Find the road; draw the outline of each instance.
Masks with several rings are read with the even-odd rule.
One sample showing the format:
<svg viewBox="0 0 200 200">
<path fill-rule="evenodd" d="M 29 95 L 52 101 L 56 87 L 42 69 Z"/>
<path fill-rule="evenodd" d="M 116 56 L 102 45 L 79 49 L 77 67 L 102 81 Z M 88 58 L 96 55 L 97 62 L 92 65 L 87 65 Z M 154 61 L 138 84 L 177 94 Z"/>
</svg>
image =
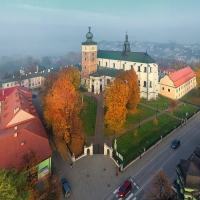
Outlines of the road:
<svg viewBox="0 0 200 200">
<path fill-rule="evenodd" d="M 163 140 L 160 145 L 167 145 L 163 149 L 158 152 L 155 156 L 144 165 L 135 172 L 128 177 L 127 179 L 132 182 L 133 186 L 132 191 L 123 199 L 130 200 L 137 200 L 135 199 L 143 200 L 145 199 L 144 195 L 147 187 L 150 187 L 150 182 L 153 177 L 152 173 L 160 170 L 164 170 L 169 178 L 173 181 L 176 177 L 176 171 L 175 173 L 176 165 L 179 163 L 180 159 L 188 159 L 192 153 L 200 143 L 200 131 L 199 127 L 200 119 L 200 114 L 198 114 L 192 120 L 188 121 L 186 125 L 179 129 L 171 135 L 169 136 L 172 140 L 175 138 L 179 138 L 181 142 L 181 146 L 176 149 L 172 149 L 170 146 L 170 142 L 166 144 Z M 117 188 L 108 195 L 108 196 L 103 199 L 107 200 L 114 200 L 118 199 L 117 194 L 118 188 Z"/>
</svg>

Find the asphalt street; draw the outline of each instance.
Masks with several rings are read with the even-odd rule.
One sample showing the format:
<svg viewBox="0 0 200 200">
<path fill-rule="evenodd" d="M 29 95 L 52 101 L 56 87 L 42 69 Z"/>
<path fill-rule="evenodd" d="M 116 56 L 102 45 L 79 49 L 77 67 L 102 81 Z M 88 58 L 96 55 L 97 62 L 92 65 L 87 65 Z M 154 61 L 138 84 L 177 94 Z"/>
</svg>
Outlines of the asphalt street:
<svg viewBox="0 0 200 200">
<path fill-rule="evenodd" d="M 71 200 L 113 200 L 118 199 L 117 195 L 117 191 L 120 185 L 127 179 L 132 182 L 133 188 L 131 192 L 123 199 L 130 200 L 146 199 L 144 197 L 146 188 L 153 177 L 152 172 L 158 171 L 163 169 L 167 174 L 168 177 L 173 181 L 175 177 L 175 169 L 181 158 L 186 160 L 200 143 L 200 131 L 199 126 L 200 118 L 200 114 L 196 114 L 193 118 L 180 128 L 179 128 L 164 139 L 160 143 L 150 150 L 137 161 L 117 176 L 115 174 L 116 166 L 112 159 L 107 155 L 105 156 L 101 154 L 88 155 L 75 162 L 73 168 L 70 168 L 71 161 L 67 158 L 61 157 L 60 153 L 55 150 L 53 153 L 52 162 L 52 171 L 60 178 L 65 178 L 67 179 L 72 190 L 72 196 L 67 199 Z M 176 138 L 180 138 L 181 144 L 179 148 L 174 150 L 170 148 L 170 142 Z M 39 102 L 39 98 L 35 98 L 32 102 Z M 36 109 L 40 109 L 38 106 Z"/>
</svg>

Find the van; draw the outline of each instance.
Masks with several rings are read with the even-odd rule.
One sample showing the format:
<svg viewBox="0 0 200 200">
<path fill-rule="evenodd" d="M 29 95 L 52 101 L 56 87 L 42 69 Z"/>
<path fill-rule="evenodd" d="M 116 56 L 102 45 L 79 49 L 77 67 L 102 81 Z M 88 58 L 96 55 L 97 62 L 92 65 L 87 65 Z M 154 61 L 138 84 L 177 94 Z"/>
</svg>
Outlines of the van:
<svg viewBox="0 0 200 200">
<path fill-rule="evenodd" d="M 70 196 L 71 196 L 71 190 L 67 181 L 64 177 L 63 179 L 61 179 L 62 188 L 63 188 L 64 197 L 67 198 Z"/>
</svg>

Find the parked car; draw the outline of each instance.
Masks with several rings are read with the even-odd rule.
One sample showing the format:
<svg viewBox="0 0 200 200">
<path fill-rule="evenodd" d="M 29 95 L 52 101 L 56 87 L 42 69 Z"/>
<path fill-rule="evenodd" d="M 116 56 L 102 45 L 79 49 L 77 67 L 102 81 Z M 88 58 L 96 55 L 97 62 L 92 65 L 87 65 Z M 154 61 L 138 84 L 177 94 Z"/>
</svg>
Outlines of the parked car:
<svg viewBox="0 0 200 200">
<path fill-rule="evenodd" d="M 67 181 L 64 177 L 63 179 L 61 179 L 62 188 L 63 188 L 64 197 L 67 198 L 70 196 L 71 196 L 71 190 Z"/>
<path fill-rule="evenodd" d="M 36 94 L 32 94 L 32 98 L 36 98 L 37 97 Z"/>
<path fill-rule="evenodd" d="M 118 197 L 121 197 L 122 198 L 126 196 L 129 191 L 130 193 L 131 188 L 132 190 L 132 185 L 130 181 L 125 181 L 121 187 L 119 188 L 118 193 Z"/>
<path fill-rule="evenodd" d="M 175 149 L 179 146 L 180 146 L 180 140 L 178 139 L 176 139 L 172 141 L 171 146 L 171 147 Z"/>
</svg>

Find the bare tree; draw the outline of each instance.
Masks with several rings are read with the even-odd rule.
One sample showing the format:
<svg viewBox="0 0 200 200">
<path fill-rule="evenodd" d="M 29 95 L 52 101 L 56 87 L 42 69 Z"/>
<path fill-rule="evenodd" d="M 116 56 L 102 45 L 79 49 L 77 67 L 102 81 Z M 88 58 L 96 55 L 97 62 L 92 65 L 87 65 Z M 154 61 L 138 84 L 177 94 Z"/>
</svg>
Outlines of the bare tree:
<svg viewBox="0 0 200 200">
<path fill-rule="evenodd" d="M 146 191 L 145 197 L 150 200 L 164 200 L 169 199 L 174 192 L 171 187 L 172 185 L 172 184 L 169 178 L 167 177 L 165 172 L 161 170 L 161 171 L 153 173 L 154 178 L 150 181 L 151 187 L 149 188 L 147 188 L 147 193 Z"/>
</svg>

